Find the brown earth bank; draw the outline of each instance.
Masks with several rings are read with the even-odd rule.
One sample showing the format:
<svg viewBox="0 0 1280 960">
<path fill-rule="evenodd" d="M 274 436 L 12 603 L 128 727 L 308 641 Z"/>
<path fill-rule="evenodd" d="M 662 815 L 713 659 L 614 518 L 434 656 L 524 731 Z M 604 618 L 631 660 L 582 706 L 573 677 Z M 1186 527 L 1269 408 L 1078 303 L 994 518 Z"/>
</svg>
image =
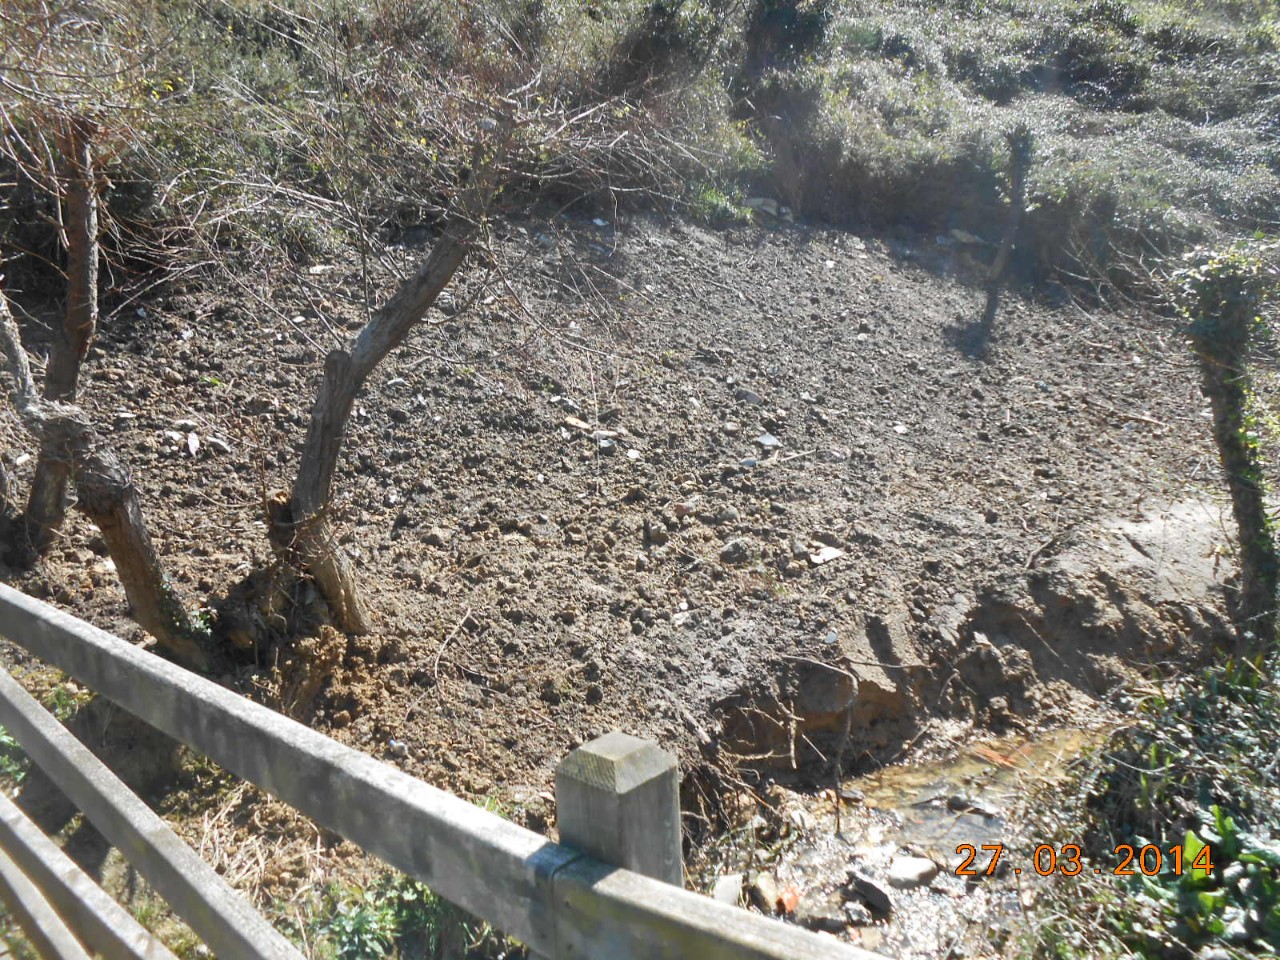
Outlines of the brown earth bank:
<svg viewBox="0 0 1280 960">
<path fill-rule="evenodd" d="M 989 343 L 977 343 L 982 252 L 938 237 L 867 238 L 803 225 L 768 224 L 718 231 L 650 216 L 622 219 L 549 213 L 494 225 L 491 250 L 474 258 L 422 328 L 378 370 L 356 408 L 340 471 L 335 520 L 379 618 L 373 634 L 349 639 L 323 623 L 305 587 L 272 599 L 266 501 L 290 482 L 325 353 L 362 324 L 365 283 L 356 257 L 269 277 L 245 275 L 179 285 L 106 321 L 90 359 L 85 403 L 132 465 L 161 552 L 180 594 L 210 611 L 229 640 L 268 636 L 223 681 L 433 783 L 491 803 L 538 830 L 554 822 L 549 789 L 555 765 L 573 746 L 613 728 L 653 738 L 680 756 L 691 810 L 714 826 L 724 794 L 767 778 L 829 784 L 831 775 L 927 751 L 935 735 L 1079 723 L 1115 686 L 1148 670 L 1195 663 L 1232 638 L 1226 612 L 1235 571 L 1205 404 L 1186 344 L 1169 322 L 1141 313 L 1096 311 L 1058 295 L 1007 296 Z M 96 533 L 74 512 L 63 538 L 34 572 L 0 567 L 0 578 L 128 638 L 141 640 Z M 218 792 L 218 816 L 289 832 L 291 816 L 212 775 L 187 785 Z M 0 419 L 0 448 L 23 496 L 36 451 L 9 413 Z M 383 292 L 423 248 L 410 236 L 370 278 Z M 41 351 L 39 312 L 29 305 L 28 344 Z"/>
</svg>

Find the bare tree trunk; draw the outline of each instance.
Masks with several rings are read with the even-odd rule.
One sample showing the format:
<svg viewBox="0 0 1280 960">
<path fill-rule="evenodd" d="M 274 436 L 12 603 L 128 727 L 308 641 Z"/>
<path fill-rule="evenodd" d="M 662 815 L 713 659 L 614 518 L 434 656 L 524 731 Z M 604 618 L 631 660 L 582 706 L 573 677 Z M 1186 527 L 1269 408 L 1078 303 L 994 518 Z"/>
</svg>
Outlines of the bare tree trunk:
<svg viewBox="0 0 1280 960">
<path fill-rule="evenodd" d="M 197 629 L 168 583 L 148 532 L 138 494 L 125 465 L 96 432 L 82 411 L 70 404 L 37 398 L 27 358 L 6 299 L 0 292 L 0 348 L 14 382 L 13 401 L 26 428 L 42 443 L 43 454 L 64 467 L 75 482 L 80 507 L 100 529 L 136 619 L 165 649 L 196 668 L 206 669 L 212 660 L 207 638 Z"/>
<path fill-rule="evenodd" d="M 328 515 L 334 476 L 352 407 L 368 376 L 393 348 L 398 347 L 422 318 L 463 262 L 477 227 L 471 219 L 459 219 L 450 224 L 422 264 L 387 303 L 375 313 L 346 350 L 333 350 L 326 358 L 323 378 L 315 403 L 287 514 L 272 524 L 272 535 L 278 549 L 288 550 L 315 579 L 340 629 L 350 633 L 367 633 L 371 626 L 350 561 L 344 556 L 334 538 Z"/>
<path fill-rule="evenodd" d="M 1033 154 L 1032 135 L 1028 127 L 1020 125 L 1007 136 L 1010 153 L 1010 205 L 999 248 L 988 275 L 986 304 L 981 325 L 984 341 L 989 338 L 999 309 L 999 303 L 1006 272 L 1025 210 L 1027 181 Z"/>
<path fill-rule="evenodd" d="M 209 667 L 210 658 L 191 619 L 168 582 L 150 538 L 137 490 L 125 465 L 111 448 L 106 446 L 81 411 L 67 405 L 59 405 L 51 415 L 44 415 L 41 429 L 45 443 L 70 463 L 79 507 L 99 528 L 128 598 L 135 620 L 172 653 L 201 669 Z"/>
<path fill-rule="evenodd" d="M 1211 308 L 1214 315 L 1200 316 L 1191 331 L 1200 364 L 1204 392 L 1210 402 L 1213 418 L 1213 433 L 1226 477 L 1239 536 L 1241 585 L 1237 601 L 1237 622 L 1264 646 L 1274 641 L 1277 632 L 1277 591 L 1280 569 L 1273 527 L 1267 508 L 1263 466 L 1256 442 L 1249 434 L 1250 406 L 1254 390 L 1245 364 L 1257 305 L 1243 290 L 1231 286 Z"/>
<path fill-rule="evenodd" d="M 92 152 L 93 131 L 91 124 L 80 118 L 69 118 L 58 132 L 58 145 L 64 167 L 59 179 L 67 185 L 63 219 L 67 254 L 67 302 L 62 327 L 55 330 L 46 371 L 43 396 L 46 400 L 71 403 L 76 400 L 81 365 L 90 347 L 98 319 L 98 201 Z M 26 507 L 32 545 L 37 552 L 43 552 L 65 519 L 66 491 L 72 465 L 50 445 L 56 438 L 45 436 Z"/>
</svg>

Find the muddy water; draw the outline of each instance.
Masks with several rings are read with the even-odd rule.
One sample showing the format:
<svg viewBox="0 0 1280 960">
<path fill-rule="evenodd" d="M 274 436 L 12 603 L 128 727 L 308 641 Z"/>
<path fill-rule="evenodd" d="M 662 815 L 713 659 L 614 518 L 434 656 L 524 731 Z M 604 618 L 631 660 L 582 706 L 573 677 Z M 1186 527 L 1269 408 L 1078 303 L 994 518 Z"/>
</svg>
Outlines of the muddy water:
<svg viewBox="0 0 1280 960">
<path fill-rule="evenodd" d="M 949 761 L 889 769 L 846 781 L 840 793 L 839 830 L 832 792 L 803 806 L 805 828 L 782 856 L 776 870 L 780 886 L 801 894 L 795 919 L 811 927 L 842 932 L 858 945 L 898 958 L 997 955 L 1038 882 L 1034 872 L 1010 847 L 1033 847 L 1040 838 L 1019 835 L 1010 815 L 1035 782 L 1062 780 L 1068 764 L 1101 738 L 1098 733 L 1073 730 L 1045 734 L 1031 741 L 1007 739 L 971 746 Z M 1003 862 L 996 877 L 968 879 L 955 875 L 962 859 L 956 849 L 968 844 L 977 848 L 974 869 L 983 874 L 991 856 L 981 845 L 1004 845 Z M 921 871 L 918 884 L 902 876 L 892 882 L 896 861 L 898 870 L 913 865 Z M 927 860 L 939 868 L 930 879 Z"/>
</svg>

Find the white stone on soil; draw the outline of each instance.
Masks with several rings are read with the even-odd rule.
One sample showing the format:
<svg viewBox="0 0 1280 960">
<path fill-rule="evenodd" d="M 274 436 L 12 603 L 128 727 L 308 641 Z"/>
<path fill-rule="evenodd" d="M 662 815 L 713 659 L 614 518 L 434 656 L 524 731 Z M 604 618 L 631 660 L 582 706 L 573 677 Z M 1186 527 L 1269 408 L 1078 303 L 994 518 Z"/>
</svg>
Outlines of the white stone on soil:
<svg viewBox="0 0 1280 960">
<path fill-rule="evenodd" d="M 890 885 L 898 889 L 912 889 L 929 884 L 938 875 L 939 867 L 930 859 L 917 857 L 896 857 L 889 868 L 888 879 Z"/>
</svg>

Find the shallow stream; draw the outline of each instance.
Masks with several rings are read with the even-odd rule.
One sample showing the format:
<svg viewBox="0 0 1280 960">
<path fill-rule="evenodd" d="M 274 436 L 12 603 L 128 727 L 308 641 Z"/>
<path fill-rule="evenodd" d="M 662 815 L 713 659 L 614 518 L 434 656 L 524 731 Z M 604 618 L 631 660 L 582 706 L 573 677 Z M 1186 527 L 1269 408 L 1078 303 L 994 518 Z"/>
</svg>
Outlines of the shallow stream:
<svg viewBox="0 0 1280 960">
<path fill-rule="evenodd" d="M 1070 763 L 1101 737 L 1095 732 L 1068 730 L 1043 734 L 1032 740 L 1009 738 L 967 747 L 948 761 L 893 767 L 843 782 L 838 813 L 834 789 L 812 798 L 791 793 L 783 805 L 787 818 L 802 827 L 782 849 L 775 871 L 778 887 L 798 923 L 847 935 L 854 943 L 896 958 L 995 955 L 1040 883 L 1033 866 L 1014 850 L 1032 849 L 1041 838 L 1023 835 L 1011 815 L 1032 787 L 1048 784 L 1042 795 L 1052 798 L 1052 783 L 1063 781 Z M 974 847 L 973 877 L 956 876 L 967 855 L 966 844 Z M 1003 852 L 996 876 L 984 876 L 996 846 Z"/>
</svg>

